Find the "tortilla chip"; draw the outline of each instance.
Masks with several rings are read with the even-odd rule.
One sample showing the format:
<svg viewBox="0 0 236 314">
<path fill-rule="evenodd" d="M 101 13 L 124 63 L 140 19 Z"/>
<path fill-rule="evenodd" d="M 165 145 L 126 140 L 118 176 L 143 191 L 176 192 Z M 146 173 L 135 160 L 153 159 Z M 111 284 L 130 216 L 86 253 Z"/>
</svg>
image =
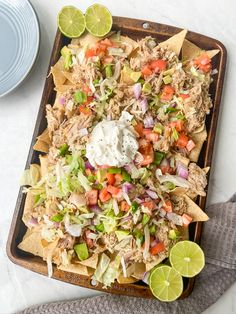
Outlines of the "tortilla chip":
<svg viewBox="0 0 236 314">
<path fill-rule="evenodd" d="M 204 50 L 199 47 L 188 40 L 186 39 L 185 38 L 182 49 L 182 54 L 183 60 L 191 60 L 195 58 L 201 54 Z M 217 49 L 213 50 L 206 51 L 206 53 L 211 59 L 221 51 Z"/>
<path fill-rule="evenodd" d="M 31 218 L 32 209 L 34 208 L 35 200 L 35 196 L 29 191 L 28 190 L 26 197 L 24 208 L 22 219 L 25 225 L 30 229 L 33 228 L 31 227 L 33 226 L 28 223 Z"/>
<path fill-rule="evenodd" d="M 140 263 L 136 262 L 138 263 L 134 263 L 134 272 L 132 276 L 139 280 L 143 278 L 145 271 L 146 273 L 146 268 L 144 263 Z"/>
<path fill-rule="evenodd" d="M 46 143 L 49 145 L 51 144 L 51 140 L 50 140 L 48 128 L 46 128 L 41 135 L 38 136 L 37 139 Z"/>
<path fill-rule="evenodd" d="M 63 73 L 64 69 L 64 62 L 62 58 L 60 58 L 56 64 L 52 67 L 51 68 L 51 74 L 53 75 L 53 79 L 55 86 L 62 85 L 65 83 L 66 79 L 66 78 Z"/>
<path fill-rule="evenodd" d="M 196 146 L 193 148 L 189 155 L 190 160 L 196 162 L 197 162 L 203 145 L 207 138 L 207 132 L 205 128 L 202 132 L 197 133 L 193 133 L 192 135 L 192 139 L 194 142 Z"/>
<path fill-rule="evenodd" d="M 120 36 L 121 43 L 125 45 L 126 49 L 125 50 L 125 54 L 126 52 L 128 56 L 129 56 L 135 52 L 133 51 L 136 51 L 138 47 L 138 43 L 134 40 L 127 36 Z"/>
<path fill-rule="evenodd" d="M 77 83 L 77 82 L 73 77 L 73 73 L 72 72 L 64 71 L 63 72 L 64 77 L 65 76 L 68 81 L 74 85 L 78 84 Z"/>
<path fill-rule="evenodd" d="M 186 192 L 188 189 L 181 187 L 177 187 L 170 191 L 170 194 L 173 194 L 179 196 L 186 194 Z"/>
<path fill-rule="evenodd" d="M 81 275 L 89 276 L 91 272 L 90 272 L 86 266 L 79 264 L 71 264 L 68 266 L 64 266 L 62 265 L 58 266 L 58 269 L 63 271 L 70 272 Z"/>
<path fill-rule="evenodd" d="M 154 267 L 162 262 L 168 255 L 167 253 L 163 253 L 163 254 L 160 255 L 162 256 L 158 256 L 157 259 L 151 262 L 146 264 L 146 272 L 149 271 Z"/>
<path fill-rule="evenodd" d="M 108 38 L 112 36 L 115 32 L 113 31 L 110 32 L 106 35 L 102 37 L 97 37 L 90 34 L 89 32 L 85 31 L 82 36 L 81 36 L 78 38 L 72 39 L 71 44 L 74 45 L 79 45 L 83 47 L 89 48 L 95 45 L 96 43 L 104 38 Z"/>
<path fill-rule="evenodd" d="M 41 155 L 39 156 L 41 168 L 41 175 L 42 177 L 46 175 L 48 171 L 48 163 L 49 165 L 48 156 L 46 155 Z"/>
<path fill-rule="evenodd" d="M 198 221 L 207 221 L 209 218 L 205 212 L 194 202 L 186 195 L 184 195 L 185 202 L 187 203 L 187 208 L 186 213 L 192 217 L 193 218 L 193 222 Z"/>
<path fill-rule="evenodd" d="M 78 264 L 80 264 L 84 266 L 90 267 L 91 268 L 96 269 L 98 262 L 98 254 L 95 254 L 93 255 L 89 258 L 83 261 L 79 261 Z"/>
<path fill-rule="evenodd" d="M 33 232 L 31 233 L 26 233 L 22 241 L 18 246 L 18 248 L 24 251 L 32 254 L 38 256 L 43 257 L 43 247 L 41 241 L 41 236 L 40 232 Z"/>
<path fill-rule="evenodd" d="M 187 33 L 187 30 L 182 30 L 182 31 L 175 35 L 171 37 L 167 40 L 163 42 L 159 43 L 159 47 L 161 47 L 169 49 L 175 52 L 177 56 L 179 56 L 181 49 L 183 45 L 184 40 Z"/>
<path fill-rule="evenodd" d="M 193 132 L 194 134 L 202 132 L 205 128 L 205 120 L 204 123 L 198 128 Z"/>
<path fill-rule="evenodd" d="M 54 89 L 55 91 L 60 93 L 64 93 L 69 89 L 74 87 L 75 86 L 70 84 L 67 84 L 63 85 L 57 85 Z"/>
<path fill-rule="evenodd" d="M 49 151 L 49 145 L 43 141 L 39 140 L 37 140 L 33 147 L 34 150 L 41 152 L 48 153 Z"/>
<path fill-rule="evenodd" d="M 124 276 L 120 274 L 117 279 L 118 283 L 121 284 L 128 284 L 133 283 L 138 281 L 140 279 L 137 279 L 133 277 L 124 277 Z"/>
</svg>

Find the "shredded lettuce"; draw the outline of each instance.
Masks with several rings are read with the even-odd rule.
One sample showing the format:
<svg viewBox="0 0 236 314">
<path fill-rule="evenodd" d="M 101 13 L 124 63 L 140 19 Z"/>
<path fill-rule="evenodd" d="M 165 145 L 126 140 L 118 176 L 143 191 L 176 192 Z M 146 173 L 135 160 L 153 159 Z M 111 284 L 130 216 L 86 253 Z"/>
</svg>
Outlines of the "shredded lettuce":
<svg viewBox="0 0 236 314">
<path fill-rule="evenodd" d="M 20 180 L 20 182 L 21 186 L 26 185 L 33 186 L 37 184 L 40 179 L 41 176 L 40 171 L 40 166 L 36 164 L 31 164 L 29 169 L 26 169 L 23 174 Z"/>
<path fill-rule="evenodd" d="M 108 267 L 110 262 L 110 258 L 104 253 L 103 252 L 100 258 L 99 262 L 93 276 L 93 279 L 98 280 L 96 281 L 102 282 L 102 279 L 103 275 L 106 271 Z"/>
<path fill-rule="evenodd" d="M 111 286 L 112 282 L 113 284 L 115 280 L 118 276 L 119 274 L 119 269 L 121 261 L 121 257 L 118 255 L 117 255 L 114 261 L 111 262 L 105 272 L 102 278 L 102 283 L 103 283 L 105 287 L 107 287 Z"/>
<path fill-rule="evenodd" d="M 83 171 L 78 171 L 78 179 L 80 183 L 85 190 L 87 192 L 91 190 L 93 188 L 91 188 L 89 180 L 84 175 L 82 172 Z"/>
</svg>

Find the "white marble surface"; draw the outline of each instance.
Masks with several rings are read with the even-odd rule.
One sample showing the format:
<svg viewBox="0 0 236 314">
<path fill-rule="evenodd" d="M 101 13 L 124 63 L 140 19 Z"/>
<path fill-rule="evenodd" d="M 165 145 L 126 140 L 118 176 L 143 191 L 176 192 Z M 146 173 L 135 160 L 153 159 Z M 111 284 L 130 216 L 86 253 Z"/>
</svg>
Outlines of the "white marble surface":
<svg viewBox="0 0 236 314">
<path fill-rule="evenodd" d="M 41 24 L 41 46 L 38 60 L 29 78 L 14 93 L 0 100 L 0 185 L 1 189 L 0 196 L 1 211 L 0 220 L 0 266 L 1 270 L 0 283 L 0 314 L 12 313 L 31 305 L 60 300 L 73 299 L 96 294 L 96 292 L 46 278 L 14 265 L 8 260 L 5 250 L 6 241 L 19 187 L 18 182 L 24 167 L 37 115 L 50 54 L 56 29 L 56 14 L 62 6 L 70 4 L 79 5 L 83 11 L 94 1 L 58 0 L 32 0 Z M 182 27 L 214 37 L 222 41 L 228 50 L 228 67 L 221 113 L 219 122 L 208 203 L 212 203 L 226 200 L 236 191 L 236 147 L 235 143 L 236 129 L 236 106 L 235 102 L 236 96 L 236 45 L 235 36 L 236 22 L 235 18 L 236 2 L 232 0 L 221 1 L 217 0 L 166 0 L 162 1 L 146 0 L 127 0 L 111 1 L 100 1 L 109 8 L 113 15 L 132 17 L 150 20 Z M 236 312 L 236 284 L 234 284 L 217 302 L 203 313 L 207 314 L 232 314 Z"/>
</svg>

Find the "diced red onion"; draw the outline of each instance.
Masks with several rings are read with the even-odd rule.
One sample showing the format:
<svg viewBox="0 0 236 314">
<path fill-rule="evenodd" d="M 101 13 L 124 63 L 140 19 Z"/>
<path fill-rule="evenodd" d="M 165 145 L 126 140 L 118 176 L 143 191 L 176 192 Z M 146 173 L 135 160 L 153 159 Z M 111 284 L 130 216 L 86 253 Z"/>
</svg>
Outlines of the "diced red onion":
<svg viewBox="0 0 236 314">
<path fill-rule="evenodd" d="M 158 199 L 158 197 L 157 193 L 149 189 L 150 190 L 146 190 L 146 193 L 153 199 Z"/>
<path fill-rule="evenodd" d="M 92 212 L 97 214 L 100 213 L 101 213 L 102 209 L 97 205 L 90 205 L 89 208 L 91 212 L 92 210 Z"/>
<path fill-rule="evenodd" d="M 174 102 L 171 106 L 172 108 L 176 108 L 177 104 L 175 103 Z"/>
<path fill-rule="evenodd" d="M 124 166 L 124 169 L 129 173 L 131 173 L 131 169 L 129 164 L 128 164 Z"/>
<path fill-rule="evenodd" d="M 194 140 L 189 140 L 186 146 L 186 147 L 189 152 L 197 145 L 192 141 Z"/>
<path fill-rule="evenodd" d="M 80 137 L 81 136 L 82 137 L 88 135 L 88 131 L 87 128 L 83 128 L 78 131 Z"/>
<path fill-rule="evenodd" d="M 91 162 L 87 161 L 85 163 L 85 168 L 90 170 L 94 170 L 94 167 L 89 163 Z"/>
<path fill-rule="evenodd" d="M 145 128 L 153 128 L 154 126 L 154 121 L 152 116 L 149 116 L 144 119 L 144 124 Z"/>
<path fill-rule="evenodd" d="M 140 106 L 143 114 L 145 114 L 147 112 L 148 108 L 148 103 L 146 98 L 142 98 L 142 100 L 140 102 Z"/>
<path fill-rule="evenodd" d="M 181 226 L 183 225 L 183 221 L 181 216 L 174 213 L 170 213 L 172 212 L 168 213 L 167 214 L 167 218 L 171 221 L 176 225 L 180 225 Z"/>
<path fill-rule="evenodd" d="M 122 185 L 122 189 L 123 193 L 127 193 L 128 194 L 133 187 L 134 186 L 130 183 L 127 182 Z"/>
<path fill-rule="evenodd" d="M 185 167 L 182 163 L 178 163 L 177 168 L 177 175 L 185 179 L 189 178 L 188 177 L 188 171 L 187 167 Z"/>
<path fill-rule="evenodd" d="M 60 96 L 58 101 L 59 101 L 60 104 L 63 105 L 65 104 L 66 98 L 64 96 Z"/>
<path fill-rule="evenodd" d="M 61 222 L 54 222 L 54 226 L 55 228 L 59 228 L 61 224 L 59 223 Z"/>
<path fill-rule="evenodd" d="M 133 87 L 133 92 L 136 99 L 140 99 L 139 98 L 141 94 L 142 89 L 141 84 L 142 83 L 136 83 Z"/>
<path fill-rule="evenodd" d="M 155 240 L 151 242 L 150 247 L 154 247 L 154 246 L 160 242 L 158 241 L 160 240 L 156 239 Z"/>
<path fill-rule="evenodd" d="M 142 280 L 144 283 L 149 284 L 149 280 L 150 272 L 145 272 L 143 277 Z"/>
<path fill-rule="evenodd" d="M 28 222 L 28 224 L 35 226 L 38 225 L 38 220 L 36 218 L 32 217 L 31 217 Z"/>
</svg>

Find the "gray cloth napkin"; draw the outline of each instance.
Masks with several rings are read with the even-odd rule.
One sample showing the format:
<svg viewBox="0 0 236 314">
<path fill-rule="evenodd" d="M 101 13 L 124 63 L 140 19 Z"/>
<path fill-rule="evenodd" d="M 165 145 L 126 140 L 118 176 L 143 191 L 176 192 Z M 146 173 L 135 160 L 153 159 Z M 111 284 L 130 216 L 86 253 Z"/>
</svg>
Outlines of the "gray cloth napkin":
<svg viewBox="0 0 236 314">
<path fill-rule="evenodd" d="M 158 300 L 137 298 L 131 297 L 110 295 L 108 294 L 100 296 L 70 301 L 50 303 L 28 308 L 17 314 L 42 314 L 46 313 L 57 314 L 68 314 L 72 313 L 85 314 L 104 314 L 132 314 L 139 314 L 143 313 L 154 314 L 194 314 L 201 313 L 216 301 L 236 280 L 236 193 L 228 202 L 212 205 L 207 208 L 207 212 L 210 218 L 204 225 L 201 245 L 205 253 L 206 261 L 206 265 L 204 269 L 197 278 L 193 292 L 188 298 L 170 303 L 159 302 Z"/>
</svg>

